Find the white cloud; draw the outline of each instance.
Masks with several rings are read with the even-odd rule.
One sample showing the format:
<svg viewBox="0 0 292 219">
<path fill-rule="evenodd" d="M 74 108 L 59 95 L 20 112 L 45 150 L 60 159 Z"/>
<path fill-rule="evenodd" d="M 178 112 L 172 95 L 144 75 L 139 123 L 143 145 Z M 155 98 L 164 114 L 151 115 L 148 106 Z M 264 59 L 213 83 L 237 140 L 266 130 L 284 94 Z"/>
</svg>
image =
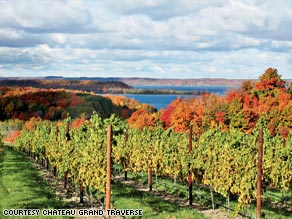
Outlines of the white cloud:
<svg viewBox="0 0 292 219">
<path fill-rule="evenodd" d="M 270 66 L 277 68 L 281 74 L 287 78 L 292 78 L 292 54 L 292 2 L 288 0 L 280 0 L 276 2 L 271 0 L 245 0 L 241 1 L 215 0 L 206 1 L 202 0 L 169 0 L 147 0 L 143 1 L 123 0 L 96 1 L 92 0 L 72 0 L 52 1 L 46 0 L 40 1 L 2 0 L 0 4 L 0 60 L 1 68 L 0 75 L 46 75 L 111 76 L 178 77 L 182 78 L 197 77 L 226 77 L 230 78 L 243 77 L 256 77 Z"/>
<path fill-rule="evenodd" d="M 0 23 L 1 26 L 11 25 L 17 28 L 21 28 L 32 31 L 71 31 L 73 32 L 82 29 L 84 25 L 86 26 L 90 19 L 87 9 L 83 7 L 82 1 L 41 1 L 33 0 L 28 2 L 26 1 L 14 0 L 4 1 L 6 0 L 0 2 L 0 9 L 2 16 Z"/>
<path fill-rule="evenodd" d="M 57 33 L 55 33 L 51 35 L 52 39 L 52 41 L 57 42 L 55 43 L 63 45 L 67 42 L 67 38 L 65 34 Z"/>
<path fill-rule="evenodd" d="M 292 48 L 292 40 L 290 41 L 284 41 L 272 40 L 271 45 L 272 43 L 272 47 L 277 48 L 288 50 L 290 50 L 291 52 Z"/>
<path fill-rule="evenodd" d="M 128 15 L 131 14 L 143 14 L 149 17 L 154 20 L 166 20 L 173 17 L 182 16 L 200 11 L 201 9 L 210 5 L 214 5 L 219 6 L 225 1 L 223 0 L 207 0 L 209 1 L 201 0 L 172 0 L 171 2 L 167 0 L 146 0 L 142 1 L 124 0 L 108 0 L 107 3 L 107 7 L 112 8 L 115 12 Z"/>
<path fill-rule="evenodd" d="M 23 35 L 22 31 L 18 31 L 14 29 L 10 28 L 3 28 L 1 29 L 0 30 L 0 40 L 11 40 L 9 41 L 17 40 L 21 40 L 23 39 Z"/>
</svg>

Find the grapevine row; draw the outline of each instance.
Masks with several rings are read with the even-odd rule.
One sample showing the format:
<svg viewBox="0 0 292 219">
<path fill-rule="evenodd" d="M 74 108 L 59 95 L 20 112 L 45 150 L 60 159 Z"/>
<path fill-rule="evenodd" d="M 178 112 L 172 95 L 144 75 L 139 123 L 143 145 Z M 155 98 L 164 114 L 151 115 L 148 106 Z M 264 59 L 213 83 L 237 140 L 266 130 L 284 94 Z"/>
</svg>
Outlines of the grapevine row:
<svg viewBox="0 0 292 219">
<path fill-rule="evenodd" d="M 75 186 L 95 191 L 105 192 L 106 172 L 106 126 L 111 124 L 113 128 L 113 147 L 112 158 L 114 163 L 122 166 L 124 171 L 154 173 L 159 176 L 167 176 L 180 181 L 187 182 L 190 169 L 195 183 L 207 185 L 216 192 L 226 197 L 234 193 L 238 198 L 238 209 L 250 203 L 256 196 L 257 170 L 257 154 L 258 132 L 257 128 L 249 135 L 235 129 L 224 130 L 220 127 L 211 129 L 199 136 L 193 136 L 192 141 L 193 148 L 191 154 L 188 149 L 189 139 L 188 133 L 177 133 L 170 129 L 166 130 L 159 126 L 153 128 L 145 127 L 141 130 L 133 128 L 129 128 L 126 122 L 115 116 L 103 120 L 95 113 L 91 118 L 78 127 L 72 127 L 72 122 L 69 118 L 57 123 L 46 121 L 36 121 L 34 127 L 27 127 L 23 129 L 20 136 L 15 140 L 14 148 L 32 154 L 38 159 L 47 160 L 51 168 L 57 170 L 59 178 L 65 176 Z M 285 138 L 277 135 L 273 136 L 264 128 L 263 180 L 266 185 L 286 191 L 292 189 L 292 132 Z"/>
</svg>

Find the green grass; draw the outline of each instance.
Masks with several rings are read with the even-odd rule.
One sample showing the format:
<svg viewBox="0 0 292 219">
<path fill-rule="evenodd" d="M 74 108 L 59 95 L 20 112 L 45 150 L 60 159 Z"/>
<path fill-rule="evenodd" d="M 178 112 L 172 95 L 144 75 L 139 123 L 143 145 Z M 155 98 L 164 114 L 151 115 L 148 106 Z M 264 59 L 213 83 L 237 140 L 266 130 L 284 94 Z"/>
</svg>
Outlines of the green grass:
<svg viewBox="0 0 292 219">
<path fill-rule="evenodd" d="M 31 161 L 25 156 L 22 153 L 15 151 L 9 147 L 5 147 L 4 153 L 0 153 L 0 218 L 14 218 L 12 217 L 6 217 L 2 214 L 4 209 L 46 209 L 67 208 L 55 194 L 48 183 L 41 177 L 37 169 L 33 165 Z M 43 217 L 39 216 L 38 218 L 56 218 L 69 218 L 67 217 Z M 26 217 L 16 217 L 19 218 L 35 218 L 37 217 Z"/>
<path fill-rule="evenodd" d="M 132 218 L 167 219 L 182 219 L 180 218 L 189 219 L 202 219 L 206 217 L 199 213 L 195 210 L 187 207 L 181 207 L 174 203 L 162 200 L 158 197 L 148 192 L 142 191 L 137 190 L 129 186 L 127 186 L 119 182 L 114 182 L 112 186 L 112 207 L 118 209 L 143 209 L 143 217 L 129 217 Z"/>
<path fill-rule="evenodd" d="M 263 195 L 262 214 L 265 215 L 264 219 L 288 219 L 292 218 L 292 213 L 288 211 L 288 208 L 284 206 L 283 198 L 285 198 L 287 202 L 287 206 L 291 205 L 291 195 L 289 192 L 285 193 L 283 197 L 281 192 L 277 189 L 267 189 Z M 178 181 L 175 185 L 172 179 L 165 177 L 158 177 L 157 184 L 154 175 L 153 178 L 153 188 L 159 191 L 168 193 L 186 200 L 188 199 L 188 192 L 187 185 L 183 183 L 179 182 Z M 210 193 L 209 189 L 194 185 L 193 188 L 193 201 L 202 205 L 209 209 L 213 208 L 210 198 Z M 227 211 L 226 205 L 226 198 L 219 194 L 214 192 L 215 208 L 219 208 L 223 211 Z M 128 176 L 138 182 L 146 186 L 147 188 L 148 181 L 147 174 L 142 175 L 141 173 L 128 173 Z M 254 200 L 249 207 L 240 211 L 241 215 L 246 215 L 254 219 L 256 210 L 256 204 Z M 238 204 L 237 200 L 237 196 L 231 194 L 230 199 L 230 208 L 235 210 Z M 233 211 L 230 211 L 230 215 L 232 215 Z"/>
</svg>

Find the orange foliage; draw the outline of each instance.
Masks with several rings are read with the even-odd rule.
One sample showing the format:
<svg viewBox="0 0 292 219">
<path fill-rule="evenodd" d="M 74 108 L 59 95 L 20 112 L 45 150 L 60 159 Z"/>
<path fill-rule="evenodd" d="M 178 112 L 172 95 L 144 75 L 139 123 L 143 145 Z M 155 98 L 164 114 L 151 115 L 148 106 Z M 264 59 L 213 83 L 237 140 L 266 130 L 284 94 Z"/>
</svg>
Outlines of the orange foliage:
<svg viewBox="0 0 292 219">
<path fill-rule="evenodd" d="M 280 77 L 275 69 L 268 69 L 263 77 L 260 77 L 261 81 L 254 85 L 250 83 L 246 85 L 245 89 L 236 90 L 232 90 L 222 97 L 210 94 L 206 94 L 199 98 L 183 99 L 175 99 L 166 109 L 162 109 L 160 119 L 164 124 L 165 128 L 172 127 L 175 131 L 182 132 L 187 131 L 190 124 L 193 124 L 195 134 L 199 134 L 210 128 L 213 128 L 222 124 L 224 129 L 228 128 L 231 126 L 239 129 L 248 133 L 251 133 L 260 117 L 265 115 L 268 124 L 267 126 L 272 134 L 280 133 L 283 128 L 292 129 L 292 96 L 284 86 L 285 82 Z"/>
<path fill-rule="evenodd" d="M 83 118 L 78 118 L 73 121 L 71 125 L 72 125 L 72 127 L 77 129 L 81 127 L 85 121 L 85 120 L 84 116 Z"/>
<path fill-rule="evenodd" d="M 4 137 L 3 141 L 7 143 L 13 144 L 15 139 L 19 136 L 20 136 L 20 130 L 16 130 L 14 131 L 9 135 Z"/>
<path fill-rule="evenodd" d="M 111 100 L 113 104 L 117 106 L 126 107 L 130 109 L 138 109 L 142 108 L 142 104 L 138 101 L 132 98 L 128 98 L 124 96 L 121 96 L 109 95 L 108 94 L 103 96 Z"/>
<path fill-rule="evenodd" d="M 131 126 L 141 129 L 146 126 L 151 127 L 155 126 L 155 125 L 157 121 L 156 115 L 152 113 L 152 108 L 148 106 L 145 104 L 143 108 L 139 109 L 138 110 L 134 112 L 128 120 L 128 122 L 130 125 Z"/>
<path fill-rule="evenodd" d="M 187 99 L 184 99 L 176 103 L 176 107 L 171 116 L 171 124 L 175 131 L 179 132 L 183 132 L 187 131 L 191 123 L 191 121 L 193 118 L 193 113 L 191 110 Z"/>
<path fill-rule="evenodd" d="M 288 93 L 281 92 L 277 98 L 279 102 L 279 109 L 283 110 L 288 104 L 291 100 L 292 99 L 292 95 Z"/>
<path fill-rule="evenodd" d="M 36 125 L 40 120 L 40 118 L 38 118 L 32 117 L 32 118 L 24 123 L 24 127 L 30 130 L 31 131 L 33 131 L 34 130 Z"/>
</svg>

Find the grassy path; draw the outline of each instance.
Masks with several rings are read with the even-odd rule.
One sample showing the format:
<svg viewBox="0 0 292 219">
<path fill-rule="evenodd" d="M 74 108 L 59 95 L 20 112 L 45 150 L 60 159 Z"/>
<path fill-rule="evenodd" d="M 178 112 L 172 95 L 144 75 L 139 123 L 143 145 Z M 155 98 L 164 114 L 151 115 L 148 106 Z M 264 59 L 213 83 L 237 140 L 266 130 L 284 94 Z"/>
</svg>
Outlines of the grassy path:
<svg viewBox="0 0 292 219">
<path fill-rule="evenodd" d="M 131 186 L 128 186 L 118 181 L 114 181 L 112 188 L 112 207 L 119 209 L 143 209 L 143 218 L 156 219 L 202 219 L 206 218 L 202 214 L 198 212 L 193 208 L 183 207 L 171 201 L 164 200 L 163 198 L 156 195 L 152 192 L 138 190 L 138 189 Z M 135 218 L 140 218 L 139 216 Z"/>
<path fill-rule="evenodd" d="M 56 197 L 55 193 L 51 188 L 47 182 L 41 177 L 39 173 L 28 158 L 19 152 L 15 151 L 8 147 L 6 147 L 4 153 L 0 153 L 0 218 L 15 218 L 13 217 L 5 217 L 3 214 L 3 209 L 42 209 L 65 208 L 60 200 Z M 16 217 L 19 218 L 35 218 L 37 217 Z M 53 218 L 67 218 L 65 217 L 50 217 Z M 49 217 L 43 217 L 39 216 L 38 218 L 51 218 Z"/>
<path fill-rule="evenodd" d="M 4 153 L 0 153 L 0 218 L 16 218 L 14 217 L 8 217 L 3 215 L 3 209 L 45 209 L 70 208 L 70 206 L 64 206 L 63 202 L 55 195 L 55 192 L 50 185 L 41 175 L 31 160 L 21 153 L 14 150 L 6 146 Z M 140 191 L 122 184 L 118 182 L 113 183 L 112 193 L 112 207 L 119 209 L 143 209 L 143 217 L 131 217 L 134 218 L 150 218 L 156 219 L 179 218 L 200 219 L 205 217 L 193 209 L 184 208 L 173 203 L 163 200 L 159 197 L 154 196 L 145 192 Z M 39 216 L 37 217 L 16 217 L 19 218 L 52 218 L 56 219 L 66 217 L 51 217 Z"/>
<path fill-rule="evenodd" d="M 200 187 L 195 186 L 193 192 L 194 203 L 199 203 L 198 205 L 194 204 L 192 207 L 200 212 L 209 218 L 224 219 L 231 218 L 235 219 L 246 218 L 255 218 L 256 206 L 255 200 L 247 209 L 242 210 L 239 215 L 235 217 L 233 211 L 228 212 L 227 209 L 226 198 L 216 193 L 214 194 L 215 200 L 215 211 L 213 211 L 211 207 L 210 192 L 208 188 Z M 287 192 L 283 195 L 280 190 L 267 188 L 264 192 L 263 196 L 262 215 L 265 215 L 265 219 L 292 219 L 291 193 Z M 153 183 L 153 189 L 152 193 L 161 198 L 173 200 L 180 206 L 184 206 L 187 204 L 188 192 L 185 185 L 178 182 L 174 188 L 173 184 L 173 180 L 165 177 L 158 177 L 158 181 Z M 125 182 L 123 176 L 117 177 L 116 180 L 133 187 L 139 190 L 148 188 L 148 177 L 142 177 L 141 173 L 132 174 L 131 172 L 128 176 L 128 181 Z M 238 204 L 236 196 L 231 196 L 230 201 L 230 208 L 235 210 Z M 283 199 L 284 199 L 286 200 L 286 205 Z M 202 209 L 203 205 L 206 209 Z"/>
</svg>

